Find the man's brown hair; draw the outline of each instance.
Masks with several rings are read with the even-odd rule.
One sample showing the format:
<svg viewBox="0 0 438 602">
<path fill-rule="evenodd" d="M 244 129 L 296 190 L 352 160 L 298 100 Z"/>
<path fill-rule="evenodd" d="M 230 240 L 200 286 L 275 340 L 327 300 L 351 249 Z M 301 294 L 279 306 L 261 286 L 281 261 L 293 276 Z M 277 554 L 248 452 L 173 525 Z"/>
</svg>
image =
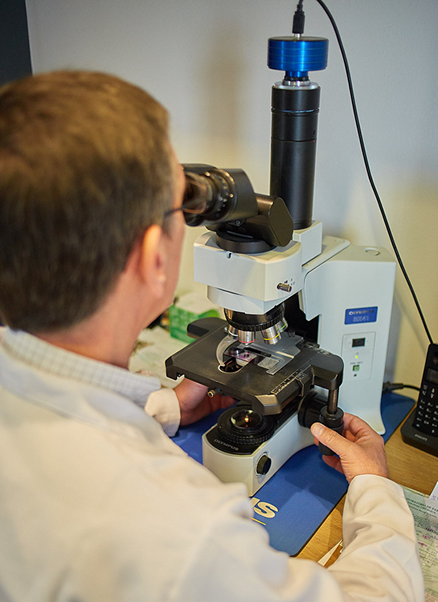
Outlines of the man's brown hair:
<svg viewBox="0 0 438 602">
<path fill-rule="evenodd" d="M 61 71 L 29 77 L 0 88 L 0 316 L 10 327 L 31 332 L 47 332 L 72 326 L 93 314 L 114 286 L 135 243 L 150 225 L 162 222 L 164 212 L 171 207 L 174 193 L 174 168 L 168 134 L 167 114 L 160 104 L 139 88 L 108 74 L 80 71 Z"/>
</svg>

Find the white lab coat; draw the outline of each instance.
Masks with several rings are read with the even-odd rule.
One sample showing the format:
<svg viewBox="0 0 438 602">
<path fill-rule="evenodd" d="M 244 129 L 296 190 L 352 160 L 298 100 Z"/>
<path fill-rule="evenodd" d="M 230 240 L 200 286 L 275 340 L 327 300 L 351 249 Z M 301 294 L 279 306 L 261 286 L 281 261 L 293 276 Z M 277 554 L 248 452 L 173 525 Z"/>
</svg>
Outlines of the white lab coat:
<svg viewBox="0 0 438 602">
<path fill-rule="evenodd" d="M 138 407 L 159 385 L 153 377 L 142 377 L 63 351 L 27 335 L 8 331 L 0 348 L 0 600 L 10 602 L 73 602 L 178 601 L 193 602 L 276 601 L 337 602 L 342 600 L 419 601 L 425 597 L 412 517 L 400 488 L 389 480 L 373 476 L 357 476 L 350 485 L 344 512 L 344 551 L 338 561 L 328 570 L 312 562 L 292 558 L 271 548 L 264 528 L 252 520 L 252 507 L 241 484 L 222 484 L 210 472 L 190 458 L 167 437 L 158 422 Z M 175 396 L 168 391 L 151 395 L 155 415 L 175 423 Z M 168 408 L 158 412 L 161 400 Z"/>
</svg>

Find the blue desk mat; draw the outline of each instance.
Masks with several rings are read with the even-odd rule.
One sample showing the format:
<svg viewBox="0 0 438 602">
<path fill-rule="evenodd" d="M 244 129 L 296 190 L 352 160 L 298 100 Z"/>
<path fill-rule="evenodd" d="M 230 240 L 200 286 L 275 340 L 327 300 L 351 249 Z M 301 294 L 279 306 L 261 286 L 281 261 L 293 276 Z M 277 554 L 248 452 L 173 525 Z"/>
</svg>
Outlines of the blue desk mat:
<svg viewBox="0 0 438 602">
<path fill-rule="evenodd" d="M 265 526 L 269 534 L 271 546 L 292 556 L 298 554 L 302 548 L 344 495 L 348 486 L 345 477 L 325 464 L 316 446 L 310 446 L 293 455 L 282 467 L 252 498 L 255 513 L 254 518 Z M 220 412 L 216 412 L 196 423 L 187 427 L 182 427 L 173 439 L 180 447 L 196 460 L 202 463 L 202 434 L 217 422 L 217 418 Z M 385 430 L 384 441 L 388 439 L 412 408 L 414 402 L 410 398 L 392 393 L 382 395 L 381 410 Z"/>
</svg>

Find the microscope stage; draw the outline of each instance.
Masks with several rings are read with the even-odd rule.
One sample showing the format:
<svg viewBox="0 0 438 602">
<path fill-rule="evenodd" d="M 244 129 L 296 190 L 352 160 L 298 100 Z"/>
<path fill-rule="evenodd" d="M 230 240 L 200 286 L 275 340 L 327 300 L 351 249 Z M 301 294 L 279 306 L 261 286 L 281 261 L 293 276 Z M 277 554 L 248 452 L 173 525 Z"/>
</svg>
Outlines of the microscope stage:
<svg viewBox="0 0 438 602">
<path fill-rule="evenodd" d="M 241 367 L 235 365 L 236 371 L 226 371 L 219 365 L 216 353 L 218 347 L 226 335 L 227 322 L 216 319 L 212 322 L 209 318 L 194 323 L 195 327 L 200 326 L 199 338 L 166 360 L 166 371 L 168 376 L 175 379 L 181 375 L 207 386 L 211 389 L 233 397 L 237 400 L 249 402 L 255 411 L 265 414 L 278 414 L 292 400 L 298 396 L 304 397 L 312 385 L 318 385 L 331 390 L 337 388 L 342 381 L 343 362 L 340 358 L 320 349 L 315 344 L 309 343 L 291 333 L 282 333 L 282 340 L 278 345 L 270 346 L 261 342 L 257 339 L 255 344 L 240 345 L 230 338 L 230 347 L 240 347 L 256 358 Z M 273 370 L 271 366 L 277 362 L 281 358 L 279 370 Z"/>
</svg>

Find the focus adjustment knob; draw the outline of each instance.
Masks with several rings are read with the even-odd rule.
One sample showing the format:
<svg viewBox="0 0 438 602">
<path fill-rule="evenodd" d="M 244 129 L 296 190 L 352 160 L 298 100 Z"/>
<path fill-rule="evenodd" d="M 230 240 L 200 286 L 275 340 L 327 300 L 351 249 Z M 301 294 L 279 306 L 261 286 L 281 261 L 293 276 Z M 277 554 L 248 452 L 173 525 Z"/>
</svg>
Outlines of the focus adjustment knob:
<svg viewBox="0 0 438 602">
<path fill-rule="evenodd" d="M 259 460 L 257 464 L 256 471 L 257 474 L 262 475 L 266 475 L 269 471 L 271 467 L 272 463 L 271 459 L 267 455 L 263 455 Z"/>
</svg>

